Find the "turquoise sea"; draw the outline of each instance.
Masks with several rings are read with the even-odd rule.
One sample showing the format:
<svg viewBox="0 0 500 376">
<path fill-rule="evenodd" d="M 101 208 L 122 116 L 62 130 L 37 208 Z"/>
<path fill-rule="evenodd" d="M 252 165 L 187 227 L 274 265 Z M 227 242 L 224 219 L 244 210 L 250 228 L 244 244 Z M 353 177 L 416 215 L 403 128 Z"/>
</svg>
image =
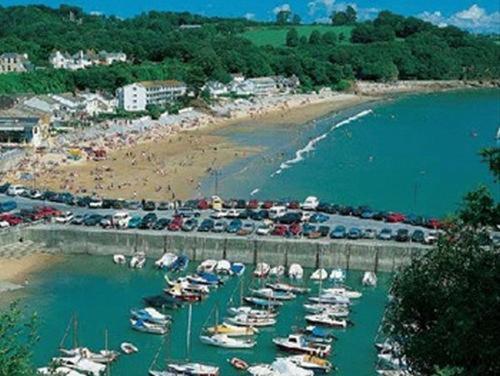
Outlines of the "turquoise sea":
<svg viewBox="0 0 500 376">
<path fill-rule="evenodd" d="M 135 332 L 129 327 L 129 309 L 141 306 L 141 297 L 160 293 L 165 284 L 162 273 L 152 268 L 152 259 L 144 270 L 133 270 L 113 264 L 111 258 L 103 257 L 72 256 L 42 272 L 22 294 L 29 296 L 22 300 L 29 310 L 36 311 L 40 319 L 39 333 L 41 340 L 35 351 L 36 365 L 43 365 L 53 356 L 57 355 L 59 344 L 64 335 L 72 314 L 77 314 L 79 326 L 77 336 L 80 344 L 96 349 L 104 348 L 104 332 L 108 330 L 110 348 L 118 349 L 121 342 L 128 341 L 137 345 L 141 351 L 137 355 L 123 356 L 112 367 L 111 375 L 130 376 L 145 375 L 161 345 L 165 343 L 160 353 L 159 364 L 166 358 L 184 359 L 188 356 L 186 339 L 187 323 L 187 307 L 172 312 L 174 323 L 164 342 L 163 337 Z M 239 278 L 235 277 L 228 280 L 226 284 L 213 292 L 206 301 L 193 305 L 192 333 L 190 355 L 191 359 L 220 365 L 222 375 L 235 375 L 240 374 L 227 363 L 227 359 L 236 356 L 251 362 L 272 362 L 278 353 L 271 340 L 277 336 L 285 336 L 290 333 L 293 327 L 304 327 L 305 323 L 302 305 L 307 298 L 301 296 L 294 302 L 286 303 L 280 311 L 277 325 L 273 328 L 262 328 L 257 340 L 259 344 L 252 350 L 230 350 L 210 347 L 199 342 L 198 337 L 204 325 L 213 325 L 215 318 L 214 307 L 218 306 L 222 318 L 231 298 L 239 305 L 240 293 Z M 390 274 L 380 274 L 378 288 L 364 288 L 360 285 L 362 272 L 349 272 L 347 283 L 363 292 L 363 297 L 356 302 L 352 310 L 351 318 L 355 325 L 344 330 L 336 330 L 337 338 L 331 360 L 338 368 L 336 375 L 373 375 L 376 356 L 373 344 L 385 305 Z M 244 288 L 258 287 L 260 282 L 252 279 L 251 270 L 247 270 L 244 280 Z M 318 289 L 318 284 L 310 283 L 306 280 L 311 287 L 313 295 Z M 71 346 L 72 337 L 70 333 L 65 346 Z M 307 277 L 312 271 L 306 270 Z"/>
<path fill-rule="evenodd" d="M 246 124 L 219 132 L 237 142 L 265 147 L 263 152 L 232 164 L 222 170 L 219 180 L 219 193 L 224 197 L 250 197 L 252 191 L 257 198 L 293 198 L 302 200 L 308 195 L 315 195 L 323 200 L 345 205 L 368 205 L 375 209 L 400 211 L 430 216 L 442 216 L 454 212 L 465 193 L 484 183 L 500 199 L 500 186 L 493 181 L 486 165 L 481 162 L 478 152 L 481 148 L 495 145 L 497 130 L 500 126 L 500 90 L 475 90 L 405 96 L 397 99 L 368 104 L 332 115 L 303 126 Z M 214 177 L 207 177 L 203 186 L 205 194 L 214 194 Z M 280 165 L 285 162 L 288 168 L 281 170 Z"/>
</svg>

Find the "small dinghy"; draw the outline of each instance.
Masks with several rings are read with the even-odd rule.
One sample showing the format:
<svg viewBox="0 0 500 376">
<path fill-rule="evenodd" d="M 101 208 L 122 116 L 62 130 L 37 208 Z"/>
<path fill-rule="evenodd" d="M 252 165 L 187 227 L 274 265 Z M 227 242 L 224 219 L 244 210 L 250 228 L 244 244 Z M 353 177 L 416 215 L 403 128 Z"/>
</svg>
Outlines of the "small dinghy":
<svg viewBox="0 0 500 376">
<path fill-rule="evenodd" d="M 155 261 L 155 266 L 161 269 L 170 269 L 173 264 L 177 259 L 176 255 L 172 253 L 164 253 L 161 258 Z"/>
<path fill-rule="evenodd" d="M 146 256 L 144 252 L 137 252 L 131 259 L 129 265 L 131 268 L 135 268 L 139 269 L 144 267 L 146 260 Z"/>
<path fill-rule="evenodd" d="M 233 336 L 237 337 L 244 336 L 252 336 L 258 333 L 258 329 L 253 327 L 232 325 L 227 323 L 223 323 L 206 329 L 206 332 L 212 334 L 223 334 L 227 336 Z"/>
<path fill-rule="evenodd" d="M 238 370 L 247 370 L 249 367 L 248 362 L 247 364 L 244 360 L 234 357 L 230 359 L 228 359 L 228 361 L 232 366 Z"/>
<path fill-rule="evenodd" d="M 278 278 L 283 276 L 285 272 L 285 268 L 283 265 L 279 265 L 271 268 L 269 272 L 269 276 L 274 277 L 278 277 Z"/>
<path fill-rule="evenodd" d="M 328 273 L 325 269 L 321 268 L 313 272 L 310 278 L 311 280 L 316 281 L 322 281 L 327 279 L 328 277 Z"/>
<path fill-rule="evenodd" d="M 301 265 L 294 263 L 296 264 L 292 264 L 289 268 L 288 273 L 289 278 L 293 280 L 301 280 L 303 277 L 303 273 L 304 275 L 303 269 L 301 266 Z"/>
<path fill-rule="evenodd" d="M 253 305 L 267 308 L 271 308 L 281 306 L 283 305 L 283 303 L 279 301 L 272 301 L 268 299 L 259 298 L 257 297 L 245 297 L 244 300 L 248 303 L 252 304 Z"/>
<path fill-rule="evenodd" d="M 362 280 L 362 284 L 366 286 L 376 286 L 377 284 L 377 277 L 375 273 L 370 271 L 366 271 L 363 276 Z"/>
<path fill-rule="evenodd" d="M 126 257 L 122 254 L 115 254 L 117 255 L 113 255 L 113 261 L 115 264 L 122 265 L 126 264 Z"/>
<path fill-rule="evenodd" d="M 220 278 L 216 275 L 211 273 L 203 272 L 196 275 L 191 275 L 186 278 L 192 283 L 210 286 L 217 286 L 222 283 Z"/>
<path fill-rule="evenodd" d="M 254 295 L 258 297 L 266 299 L 275 300 L 285 301 L 292 300 L 296 298 L 296 295 L 290 292 L 278 291 L 274 290 L 270 288 L 263 288 L 261 289 L 253 289 L 251 290 Z"/>
<path fill-rule="evenodd" d="M 210 259 L 202 262 L 197 268 L 197 272 L 200 273 L 215 273 L 215 269 L 217 265 L 217 261 L 215 260 Z"/>
<path fill-rule="evenodd" d="M 186 270 L 189 264 L 189 260 L 188 256 L 184 255 L 179 255 L 171 265 L 169 269 L 170 271 L 174 272 L 178 272 Z"/>
<path fill-rule="evenodd" d="M 120 346 L 121 351 L 125 354 L 129 355 L 130 354 L 136 353 L 139 351 L 137 347 L 131 343 L 125 342 L 123 342 Z"/>
<path fill-rule="evenodd" d="M 237 315 L 239 316 L 229 317 L 224 320 L 228 323 L 239 326 L 262 327 L 268 326 L 272 326 L 276 324 L 276 319 L 272 318 L 258 318 L 252 317 L 245 315 Z"/>
<path fill-rule="evenodd" d="M 259 319 L 276 318 L 278 314 L 275 312 L 268 310 L 262 310 L 254 309 L 250 307 L 246 306 L 242 306 L 238 307 L 232 307 L 228 308 L 228 313 L 234 316 L 241 315 L 245 315 Z"/>
<path fill-rule="evenodd" d="M 240 276 L 244 274 L 246 268 L 244 264 L 242 263 L 233 263 L 231 266 L 231 270 L 232 274 L 237 275 L 235 276 Z"/>
<path fill-rule="evenodd" d="M 344 282 L 346 278 L 346 274 L 345 271 L 340 268 L 338 268 L 332 270 L 329 277 L 330 280 L 336 283 L 342 283 Z"/>
<path fill-rule="evenodd" d="M 256 345 L 256 341 L 249 339 L 242 339 L 232 338 L 224 334 L 217 334 L 210 336 L 203 336 L 205 335 L 200 336 L 200 341 L 205 344 L 218 347 L 236 349 L 246 349 L 254 347 Z"/>
<path fill-rule="evenodd" d="M 216 265 L 215 268 L 215 273 L 222 275 L 228 275 L 232 274 L 231 271 L 231 263 L 227 260 L 219 260 Z"/>
<path fill-rule="evenodd" d="M 132 328 L 137 331 L 146 333 L 162 335 L 166 334 L 168 332 L 168 328 L 167 326 L 150 323 L 146 322 L 142 320 L 131 319 L 130 321 L 131 325 Z"/>
<path fill-rule="evenodd" d="M 343 319 L 338 319 L 334 316 L 329 315 L 329 314 L 322 313 L 320 314 L 310 315 L 306 315 L 305 317 L 306 321 L 314 324 L 319 325 L 333 327 L 345 328 L 349 325 L 348 324 L 347 320 Z"/>
<path fill-rule="evenodd" d="M 254 276 L 258 278 L 266 278 L 270 271 L 270 266 L 266 263 L 258 263 L 256 266 L 256 268 L 253 273 Z"/>
<path fill-rule="evenodd" d="M 308 326 L 302 331 L 306 336 L 306 340 L 310 342 L 326 344 L 332 343 L 334 339 L 336 339 L 331 329 L 319 326 Z"/>
</svg>

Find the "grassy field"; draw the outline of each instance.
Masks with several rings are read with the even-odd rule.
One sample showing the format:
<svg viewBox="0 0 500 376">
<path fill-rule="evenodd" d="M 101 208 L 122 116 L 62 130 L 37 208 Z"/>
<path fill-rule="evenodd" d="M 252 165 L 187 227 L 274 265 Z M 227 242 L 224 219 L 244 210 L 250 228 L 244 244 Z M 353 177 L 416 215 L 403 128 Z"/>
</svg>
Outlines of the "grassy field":
<svg viewBox="0 0 500 376">
<path fill-rule="evenodd" d="M 345 42 L 349 41 L 352 29 L 352 26 L 341 26 L 319 25 L 301 25 L 297 26 L 275 26 L 259 27 L 251 29 L 243 33 L 243 36 L 251 41 L 258 46 L 269 45 L 277 47 L 285 45 L 286 35 L 289 29 L 293 27 L 298 30 L 299 36 L 309 37 L 313 30 L 317 30 L 322 33 L 329 31 L 334 31 L 337 35 L 343 33 L 345 36 Z"/>
</svg>

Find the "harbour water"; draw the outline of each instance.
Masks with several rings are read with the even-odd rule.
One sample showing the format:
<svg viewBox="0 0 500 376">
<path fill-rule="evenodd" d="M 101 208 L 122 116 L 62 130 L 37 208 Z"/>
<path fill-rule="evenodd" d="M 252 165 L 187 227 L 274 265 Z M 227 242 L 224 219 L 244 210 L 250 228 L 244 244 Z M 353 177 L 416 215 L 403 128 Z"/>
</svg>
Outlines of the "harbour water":
<svg viewBox="0 0 500 376">
<path fill-rule="evenodd" d="M 141 306 L 141 297 L 160 293 L 165 284 L 162 273 L 153 269 L 151 260 L 144 270 L 134 270 L 114 265 L 108 257 L 71 256 L 35 277 L 33 283 L 22 292 L 26 296 L 22 301 L 29 310 L 36 311 L 40 319 L 40 341 L 35 352 L 36 365 L 43 365 L 53 356 L 57 356 L 57 349 L 72 315 L 77 314 L 79 324 L 78 337 L 79 343 L 94 349 L 104 348 L 104 331 L 108 330 L 110 348 L 118 349 L 121 342 L 130 341 L 139 347 L 139 353 L 129 356 L 122 356 L 112 367 L 111 375 L 130 376 L 145 375 L 163 341 L 163 337 L 135 332 L 129 327 L 129 309 Z M 227 363 L 227 359 L 236 356 L 251 362 L 272 362 L 278 354 L 271 338 L 288 335 L 294 327 L 304 327 L 305 323 L 302 305 L 306 298 L 301 296 L 295 301 L 287 303 L 281 308 L 277 325 L 273 328 L 264 328 L 259 335 L 257 347 L 250 350 L 233 350 L 221 349 L 202 344 L 198 337 L 204 325 L 212 325 L 215 319 L 214 306 L 219 307 L 220 317 L 224 316 L 231 297 L 237 305 L 240 298 L 239 277 L 233 277 L 212 293 L 208 299 L 193 305 L 192 335 L 189 355 L 192 360 L 221 365 L 222 375 L 235 375 L 240 374 Z M 360 285 L 362 272 L 349 272 L 347 283 L 363 292 L 363 297 L 357 301 L 353 307 L 351 316 L 354 326 L 343 330 L 336 330 L 337 339 L 331 360 L 338 369 L 335 375 L 373 375 L 376 353 L 373 344 L 386 302 L 390 275 L 379 273 L 379 285 L 375 288 L 364 288 Z M 186 344 L 187 306 L 173 312 L 173 325 L 170 333 L 166 336 L 165 345 L 160 355 L 159 362 L 166 358 L 185 359 L 188 355 Z M 259 286 L 259 282 L 252 279 L 251 272 L 248 267 L 244 280 L 245 289 Z M 312 289 L 311 295 L 318 291 L 318 285 L 308 281 L 308 276 L 312 271 L 307 269 L 305 281 Z M 72 335 L 68 335 L 66 346 L 71 346 Z"/>
<path fill-rule="evenodd" d="M 221 133 L 242 144 L 265 146 L 264 152 L 234 163 L 221 171 L 219 179 L 219 193 L 225 197 L 248 197 L 252 194 L 257 198 L 287 198 L 303 199 L 308 195 L 316 195 L 322 199 L 345 205 L 367 205 L 379 210 L 394 210 L 430 216 L 442 216 L 453 212 L 459 204 L 464 194 L 482 184 L 487 185 L 498 198 L 500 194 L 500 187 L 493 180 L 486 165 L 481 162 L 478 152 L 481 148 L 496 145 L 495 137 L 500 123 L 500 90 L 476 90 L 404 96 L 398 99 L 365 105 L 326 117 L 302 126 L 248 124 L 223 130 Z M 207 177 L 204 183 L 204 192 L 211 195 L 214 191 L 214 177 Z"/>
</svg>

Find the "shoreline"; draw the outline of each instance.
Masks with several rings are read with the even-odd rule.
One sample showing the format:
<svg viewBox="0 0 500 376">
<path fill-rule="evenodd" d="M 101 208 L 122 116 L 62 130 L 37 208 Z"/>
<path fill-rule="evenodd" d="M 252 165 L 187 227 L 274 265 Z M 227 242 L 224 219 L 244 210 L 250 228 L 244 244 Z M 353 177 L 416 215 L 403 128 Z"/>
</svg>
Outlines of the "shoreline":
<svg viewBox="0 0 500 376">
<path fill-rule="evenodd" d="M 479 83 L 465 83 L 461 81 L 401 81 L 396 83 L 357 82 L 354 88 L 354 94 L 336 93 L 326 90 L 316 94 L 285 95 L 267 98 L 258 98 L 252 101 L 240 100 L 215 106 L 214 111 L 218 116 L 195 111 L 185 116 L 171 116 L 172 124 L 160 119 L 157 124 L 152 121 L 138 120 L 139 128 L 130 130 L 126 139 L 118 133 L 99 139 L 83 139 L 87 144 L 105 147 L 108 151 L 107 159 L 103 161 L 82 160 L 70 161 L 60 153 L 54 155 L 34 156 L 18 169 L 6 175 L 5 180 L 25 184 L 19 177 L 21 172 L 30 172 L 36 174 L 36 187 L 57 191 L 68 191 L 75 194 L 125 199 L 145 199 L 164 200 L 187 199 L 201 196 L 202 183 L 213 173 L 237 161 L 261 152 L 261 148 L 237 144 L 225 136 L 217 135 L 218 130 L 234 127 L 236 132 L 245 129 L 249 131 L 254 127 L 273 126 L 299 126 L 334 113 L 352 108 L 361 104 L 399 98 L 407 95 L 477 88 Z M 492 88 L 498 87 L 497 81 L 480 86 Z"/>
<path fill-rule="evenodd" d="M 45 268 L 59 261 L 60 257 L 53 255 L 37 253 L 27 255 L 17 258 L 10 258 L 0 257 L 0 293 L 11 291 L 21 288 L 28 284 L 31 276 L 35 273 L 39 272 Z M 2 288 L 2 286 L 7 288 Z"/>
</svg>

